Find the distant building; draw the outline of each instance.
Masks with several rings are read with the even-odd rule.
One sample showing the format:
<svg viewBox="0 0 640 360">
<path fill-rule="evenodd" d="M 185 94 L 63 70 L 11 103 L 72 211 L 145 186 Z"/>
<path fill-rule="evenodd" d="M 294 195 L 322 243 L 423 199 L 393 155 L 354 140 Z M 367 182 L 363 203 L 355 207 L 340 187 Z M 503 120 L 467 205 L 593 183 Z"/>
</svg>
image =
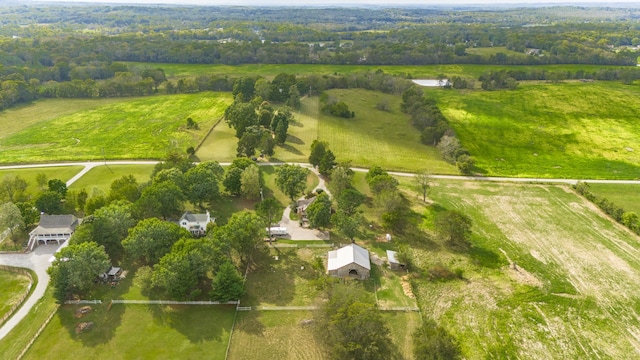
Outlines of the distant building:
<svg viewBox="0 0 640 360">
<path fill-rule="evenodd" d="M 337 277 L 352 277 L 361 280 L 369 279 L 371 268 L 368 250 L 365 249 L 355 244 L 350 244 L 337 250 L 329 251 L 328 254 L 328 260 L 327 271 L 330 276 Z"/>
<path fill-rule="evenodd" d="M 38 227 L 37 227 L 29 233 L 28 249 L 33 250 L 37 245 L 44 244 L 49 244 L 54 242 L 58 245 L 68 240 L 74 232 L 79 222 L 77 218 L 73 215 L 51 215 L 41 214 L 40 221 Z"/>
<path fill-rule="evenodd" d="M 448 79 L 443 79 L 439 80 L 435 79 L 414 79 L 416 80 L 412 80 L 412 82 L 420 86 L 427 87 L 448 87 L 452 85 Z"/>
<path fill-rule="evenodd" d="M 210 223 L 214 223 L 216 218 L 211 218 L 208 210 L 205 214 L 194 214 L 188 211 L 186 211 L 182 216 L 179 221 L 179 225 L 189 231 L 192 235 L 197 236 L 201 236 L 205 235 L 207 226 Z"/>
</svg>

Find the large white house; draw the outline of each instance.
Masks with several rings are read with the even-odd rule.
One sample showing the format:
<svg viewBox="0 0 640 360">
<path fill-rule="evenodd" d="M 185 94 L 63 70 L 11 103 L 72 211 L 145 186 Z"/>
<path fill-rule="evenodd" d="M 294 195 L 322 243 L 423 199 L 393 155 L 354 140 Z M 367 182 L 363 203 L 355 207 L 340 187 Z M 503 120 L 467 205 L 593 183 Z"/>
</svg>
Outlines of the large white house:
<svg viewBox="0 0 640 360">
<path fill-rule="evenodd" d="M 179 225 L 189 231 L 192 235 L 197 236 L 201 236 L 205 235 L 207 226 L 210 223 L 214 223 L 216 218 L 211 218 L 209 211 L 204 214 L 194 214 L 188 211 L 186 211 L 182 216 L 179 221 Z"/>
<path fill-rule="evenodd" d="M 362 280 L 369 279 L 371 267 L 369 255 L 369 251 L 355 244 L 350 244 L 337 250 L 329 251 L 328 254 L 328 260 L 327 271 L 329 275 L 336 277 L 353 277 Z"/>
<path fill-rule="evenodd" d="M 39 244 L 47 244 L 54 242 L 58 245 L 68 240 L 74 232 L 76 227 L 79 223 L 77 218 L 73 215 L 51 215 L 41 214 L 40 221 L 38 227 L 37 227 L 29 233 L 30 237 L 28 245 L 29 250 L 33 250 Z"/>
</svg>

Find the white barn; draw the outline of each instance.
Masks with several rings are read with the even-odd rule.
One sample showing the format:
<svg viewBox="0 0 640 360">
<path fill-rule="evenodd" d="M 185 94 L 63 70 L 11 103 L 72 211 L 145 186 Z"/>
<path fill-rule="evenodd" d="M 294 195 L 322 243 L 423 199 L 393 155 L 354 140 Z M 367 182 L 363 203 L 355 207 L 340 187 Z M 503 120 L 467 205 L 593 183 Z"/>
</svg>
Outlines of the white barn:
<svg viewBox="0 0 640 360">
<path fill-rule="evenodd" d="M 368 250 L 365 249 L 355 244 L 350 244 L 337 250 L 329 251 L 328 254 L 328 261 L 327 270 L 328 274 L 334 277 L 353 277 L 362 280 L 368 279 L 370 275 L 371 265 Z"/>
</svg>

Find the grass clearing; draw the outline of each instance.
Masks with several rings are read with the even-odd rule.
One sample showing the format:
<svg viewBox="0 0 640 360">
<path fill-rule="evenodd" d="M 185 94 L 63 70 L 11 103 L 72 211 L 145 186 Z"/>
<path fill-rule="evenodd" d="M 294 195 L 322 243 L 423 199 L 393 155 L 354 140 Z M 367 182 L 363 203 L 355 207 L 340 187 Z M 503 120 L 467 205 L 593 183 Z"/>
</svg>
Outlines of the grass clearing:
<svg viewBox="0 0 640 360">
<path fill-rule="evenodd" d="M 454 128 L 463 146 L 467 148 L 476 160 L 476 165 L 486 174 L 522 177 L 567 178 L 587 179 L 591 178 L 628 179 L 640 178 L 640 138 L 637 126 L 637 99 L 640 95 L 640 85 L 625 85 L 614 82 L 598 82 L 588 83 L 573 82 L 558 84 L 522 84 L 515 91 L 446 91 L 426 91 L 437 99 L 441 109 Z"/>
<path fill-rule="evenodd" d="M 1 179 L 9 175 L 14 176 L 18 176 L 27 181 L 28 186 L 26 190 L 26 193 L 31 196 L 38 194 L 41 190 L 38 185 L 37 181 L 37 177 L 40 173 L 46 175 L 47 179 L 59 179 L 65 182 L 81 171 L 84 168 L 81 166 L 58 166 L 54 167 L 29 168 L 23 169 L 8 169 L 0 170 L 0 179 Z"/>
<path fill-rule="evenodd" d="M 234 306 L 170 306 L 148 305 L 127 305 L 115 304 L 109 309 L 107 304 L 92 306 L 93 311 L 80 319 L 74 317 L 75 311 L 81 306 L 71 305 L 61 306 L 58 312 L 26 355 L 24 359 L 61 358 L 125 359 L 140 358 L 167 359 L 183 358 L 196 359 L 224 359 L 235 310 Z M 78 322 L 89 321 L 94 322 L 93 329 L 78 335 L 75 330 Z"/>
<path fill-rule="evenodd" d="M 248 312 L 239 312 L 230 347 L 228 359 L 248 359 L 252 358 L 269 359 L 295 359 L 306 360 L 325 359 L 327 356 L 322 347 L 315 339 L 313 331 L 313 324 L 303 325 L 301 321 L 313 319 L 314 315 L 311 311 L 252 311 Z"/>
<path fill-rule="evenodd" d="M 0 318 L 9 312 L 9 311 L 21 298 L 27 289 L 30 282 L 27 276 L 8 271 L 0 270 L 0 289 L 3 289 L 0 292 Z"/>
<path fill-rule="evenodd" d="M 563 186 L 457 182 L 438 181 L 433 185 L 430 197 L 436 203 L 428 206 L 423 205 L 425 222 L 430 222 L 436 212 L 446 209 L 456 209 L 470 216 L 474 221 L 473 247 L 468 252 L 456 252 L 438 244 L 415 244 L 413 248 L 415 261 L 424 270 L 437 263 L 449 268 L 463 270 L 465 280 L 455 280 L 447 282 L 432 282 L 423 277 L 416 280 L 420 305 L 423 312 L 430 315 L 460 341 L 464 358 L 621 358 L 640 353 L 640 347 L 636 335 L 640 332 L 639 307 L 640 291 L 636 285 L 640 278 L 640 241 L 604 216 L 590 203 Z M 509 265 L 510 261 L 517 264 L 516 271 Z"/>
<path fill-rule="evenodd" d="M 640 215 L 640 185 L 628 184 L 611 184 L 589 183 L 590 191 L 599 196 L 609 200 L 626 211 L 633 211 Z"/>
<path fill-rule="evenodd" d="M 96 191 L 108 194 L 110 190 L 111 183 L 116 180 L 121 178 L 124 176 L 133 175 L 139 183 L 147 182 L 154 167 L 154 165 L 104 165 L 93 168 L 70 187 L 71 190 L 78 190 L 85 189 L 89 195 Z"/>
<path fill-rule="evenodd" d="M 367 90 L 355 89 L 340 90 L 336 89 L 327 92 L 340 101 L 345 101 L 351 110 L 355 112 L 355 118 L 347 119 L 335 117 L 324 114 L 319 114 L 319 139 L 327 142 L 339 161 L 351 160 L 353 165 L 368 167 L 376 164 L 387 169 L 413 171 L 428 169 L 433 173 L 450 174 L 458 174 L 457 168 L 443 161 L 437 149 L 420 143 L 420 134 L 410 124 L 408 116 L 402 113 L 399 108 L 400 97 Z M 385 100 L 390 106 L 391 111 L 382 111 L 375 108 L 376 104 Z M 304 100 L 318 102 L 318 97 Z"/>
<path fill-rule="evenodd" d="M 190 146 L 195 146 L 207 133 L 210 128 L 223 114 L 226 107 L 231 101 L 231 95 L 227 93 L 202 92 L 195 94 L 155 96 L 130 99 L 125 102 L 107 102 L 103 105 L 63 114 L 55 117 L 44 116 L 23 129 L 7 135 L 0 140 L 0 152 L 1 162 L 11 163 L 70 160 L 129 159 L 162 158 L 170 148 L 185 149 Z M 186 120 L 189 116 L 200 125 L 200 130 L 186 129 Z M 34 106 L 48 107 L 48 102 L 36 102 Z"/>
</svg>

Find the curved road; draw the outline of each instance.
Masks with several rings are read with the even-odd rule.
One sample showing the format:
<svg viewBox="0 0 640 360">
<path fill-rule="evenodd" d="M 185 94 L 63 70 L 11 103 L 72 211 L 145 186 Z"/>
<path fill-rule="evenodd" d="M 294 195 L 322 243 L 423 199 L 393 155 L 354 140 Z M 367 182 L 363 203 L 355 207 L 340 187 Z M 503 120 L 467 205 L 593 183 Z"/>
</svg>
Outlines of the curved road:
<svg viewBox="0 0 640 360">
<path fill-rule="evenodd" d="M 61 245 L 48 245 L 38 246 L 33 252 L 26 254 L 18 253 L 0 254 L 0 264 L 28 268 L 34 270 L 38 278 L 38 283 L 32 294 L 18 311 L 0 328 L 0 340 L 26 316 L 36 303 L 44 294 L 49 281 L 49 277 L 46 271 L 51 264 L 49 260 L 55 252 L 67 245 L 66 241 Z M 635 184 L 640 185 L 640 180 L 611 180 L 589 179 L 560 179 L 526 178 L 490 177 L 458 176 L 453 175 L 430 175 L 434 179 L 440 179 L 474 181 L 512 182 L 533 183 L 550 183 L 575 184 L 579 181 L 594 183 L 625 184 Z M 95 162 L 70 162 L 46 164 L 36 164 L 0 166 L 0 170 L 71 166 L 83 166 L 82 170 L 67 182 L 68 187 L 95 167 L 107 165 L 154 165 L 159 161 L 140 161 L 117 161 Z M 400 172 L 389 172 L 389 174 L 406 177 L 414 176 L 414 173 Z M 317 173 L 309 163 L 291 163 L 308 168 Z M 328 191 L 321 177 L 318 187 Z M 355 171 L 364 172 L 369 170 L 364 168 L 351 168 Z M 284 163 L 259 163 L 259 165 L 281 165 Z M 222 166 L 230 163 L 221 163 Z"/>
</svg>

